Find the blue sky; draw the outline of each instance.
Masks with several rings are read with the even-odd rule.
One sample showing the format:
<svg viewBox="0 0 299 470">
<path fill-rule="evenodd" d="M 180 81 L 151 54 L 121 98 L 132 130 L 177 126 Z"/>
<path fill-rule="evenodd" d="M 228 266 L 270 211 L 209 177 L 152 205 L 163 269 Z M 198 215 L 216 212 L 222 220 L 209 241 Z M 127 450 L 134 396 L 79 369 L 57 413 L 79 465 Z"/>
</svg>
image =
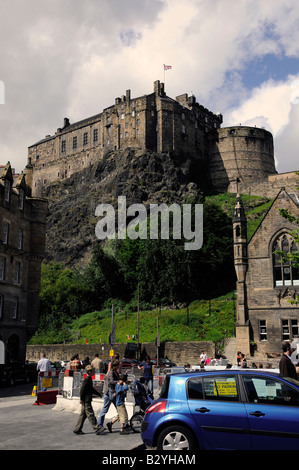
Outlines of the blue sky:
<svg viewBox="0 0 299 470">
<path fill-rule="evenodd" d="M 0 146 L 1 164 L 11 161 L 18 172 L 26 166 L 28 146 L 60 128 L 65 116 L 73 122 L 100 112 L 130 88 L 132 97 L 152 93 L 154 80 L 164 80 L 163 63 L 171 65 L 172 69 L 165 73 L 165 90 L 172 99 L 183 93 L 194 94 L 200 103 L 215 112 L 220 111 L 224 117 L 223 127 L 238 124 L 266 127 L 274 135 L 275 155 L 278 172 L 298 170 L 297 138 L 299 122 L 299 55 L 299 3 L 292 0 L 128 0 L 50 0 L 12 0 L 0 3 L 0 83 L 5 87 L 2 102 L 0 85 Z"/>
</svg>

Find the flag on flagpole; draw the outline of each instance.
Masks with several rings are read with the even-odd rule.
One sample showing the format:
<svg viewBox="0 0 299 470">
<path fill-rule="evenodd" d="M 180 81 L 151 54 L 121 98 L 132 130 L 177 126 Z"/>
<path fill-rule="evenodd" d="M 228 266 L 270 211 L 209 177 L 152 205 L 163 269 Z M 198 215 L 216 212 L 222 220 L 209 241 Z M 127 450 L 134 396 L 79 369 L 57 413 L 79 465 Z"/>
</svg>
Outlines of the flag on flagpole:
<svg viewBox="0 0 299 470">
<path fill-rule="evenodd" d="M 172 69 L 172 66 L 168 65 L 165 65 L 164 63 L 164 70 L 167 70 Z"/>
</svg>

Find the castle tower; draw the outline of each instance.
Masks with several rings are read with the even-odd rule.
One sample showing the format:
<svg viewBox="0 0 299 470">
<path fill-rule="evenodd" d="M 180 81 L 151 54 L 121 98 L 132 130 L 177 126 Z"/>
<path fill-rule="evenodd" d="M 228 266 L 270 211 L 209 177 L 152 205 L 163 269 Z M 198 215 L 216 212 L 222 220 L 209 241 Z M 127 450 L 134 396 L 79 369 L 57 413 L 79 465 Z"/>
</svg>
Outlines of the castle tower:
<svg viewBox="0 0 299 470">
<path fill-rule="evenodd" d="M 249 355 L 250 351 L 250 339 L 249 322 L 247 312 L 247 305 L 246 286 L 245 282 L 248 265 L 247 254 L 247 223 L 244 209 L 240 194 L 237 194 L 236 203 L 234 210 L 233 223 L 234 262 L 237 279 L 237 319 L 236 330 L 237 350 L 242 351 L 245 355 Z"/>
<path fill-rule="evenodd" d="M 259 180 L 265 179 L 269 175 L 278 173 L 275 167 L 273 137 L 269 131 L 260 128 L 243 126 L 237 126 L 218 129 L 210 140 L 209 157 L 209 170 L 212 183 L 215 190 L 221 192 L 236 192 L 236 188 L 235 183 L 238 178 L 241 183 L 246 183 L 251 184 Z"/>
</svg>

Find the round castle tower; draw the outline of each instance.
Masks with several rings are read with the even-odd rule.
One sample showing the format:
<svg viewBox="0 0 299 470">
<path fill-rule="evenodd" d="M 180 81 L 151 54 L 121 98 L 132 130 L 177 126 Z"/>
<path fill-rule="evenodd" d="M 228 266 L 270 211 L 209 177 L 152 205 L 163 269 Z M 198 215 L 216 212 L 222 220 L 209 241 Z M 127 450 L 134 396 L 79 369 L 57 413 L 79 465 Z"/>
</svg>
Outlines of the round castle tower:
<svg viewBox="0 0 299 470">
<path fill-rule="evenodd" d="M 268 175 L 277 173 L 275 166 L 273 138 L 272 134 L 267 130 L 260 128 L 244 126 L 236 126 L 217 129 L 215 137 L 210 140 L 209 157 L 208 163 L 210 176 L 214 190 L 221 192 L 237 192 L 237 181 L 248 183 L 267 178 Z"/>
</svg>

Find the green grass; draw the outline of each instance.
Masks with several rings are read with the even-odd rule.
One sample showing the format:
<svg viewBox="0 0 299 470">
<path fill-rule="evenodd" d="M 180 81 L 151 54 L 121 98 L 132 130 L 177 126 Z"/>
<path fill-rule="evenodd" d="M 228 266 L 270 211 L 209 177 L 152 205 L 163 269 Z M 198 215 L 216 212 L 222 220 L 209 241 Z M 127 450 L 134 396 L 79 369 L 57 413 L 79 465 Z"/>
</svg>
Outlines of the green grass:
<svg viewBox="0 0 299 470">
<path fill-rule="evenodd" d="M 260 196 L 251 196 L 243 194 L 242 193 L 241 197 L 247 219 L 247 236 L 249 241 L 261 222 L 266 213 L 269 209 L 273 201 L 268 198 Z M 226 193 L 223 194 L 208 196 L 205 201 L 216 204 L 218 206 L 232 218 L 236 201 L 236 194 Z"/>
<path fill-rule="evenodd" d="M 234 336 L 235 312 L 235 306 L 232 300 L 233 292 L 217 299 L 196 301 L 190 304 L 189 308 L 167 309 L 166 308 L 149 310 L 139 312 L 139 342 L 154 342 L 157 335 L 157 317 L 158 315 L 160 342 L 177 341 L 201 341 L 205 340 L 218 341 L 226 337 Z M 93 312 L 82 316 L 67 326 L 72 333 L 72 343 L 84 343 L 86 339 L 90 343 L 109 343 L 109 334 L 111 330 L 112 312 L 108 309 L 98 312 Z M 128 341 L 128 336 L 132 339 L 132 335 L 137 335 L 137 311 L 115 311 L 114 316 L 114 323 L 116 327 L 116 343 L 124 343 Z M 80 339 L 74 340 L 78 335 Z"/>
</svg>

